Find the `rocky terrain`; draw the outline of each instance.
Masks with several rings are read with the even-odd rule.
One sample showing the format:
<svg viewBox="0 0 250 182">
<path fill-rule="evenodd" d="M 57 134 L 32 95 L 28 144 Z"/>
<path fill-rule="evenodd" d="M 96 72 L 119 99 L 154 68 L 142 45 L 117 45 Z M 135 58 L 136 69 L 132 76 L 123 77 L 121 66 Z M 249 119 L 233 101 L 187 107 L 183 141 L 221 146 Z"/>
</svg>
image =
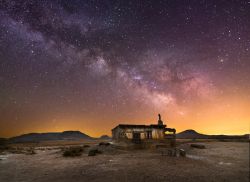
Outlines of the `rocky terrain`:
<svg viewBox="0 0 250 182">
<path fill-rule="evenodd" d="M 49 181 L 62 182 L 76 182 L 80 181 L 99 182 L 99 181 L 106 182 L 133 182 L 156 181 L 185 181 L 189 182 L 204 181 L 216 181 L 249 182 L 249 143 L 245 142 L 220 142 L 212 141 L 199 143 L 206 147 L 202 149 L 191 147 L 191 142 L 181 143 L 177 147 L 186 150 L 186 157 L 171 157 L 162 152 L 165 149 L 137 150 L 125 150 L 117 149 L 112 143 L 108 144 L 104 142 L 100 142 L 84 143 L 82 139 L 79 144 L 66 143 L 58 145 L 54 141 L 53 145 L 49 142 L 29 147 L 25 144 L 12 145 L 0 154 L 0 181 L 17 182 L 21 181 L 30 182 L 45 182 Z M 68 151 L 71 146 L 78 155 L 72 155 L 64 156 L 65 151 Z M 90 150 L 98 150 L 98 153 L 92 156 L 88 155 Z M 9 151 L 12 147 L 13 152 Z"/>
</svg>

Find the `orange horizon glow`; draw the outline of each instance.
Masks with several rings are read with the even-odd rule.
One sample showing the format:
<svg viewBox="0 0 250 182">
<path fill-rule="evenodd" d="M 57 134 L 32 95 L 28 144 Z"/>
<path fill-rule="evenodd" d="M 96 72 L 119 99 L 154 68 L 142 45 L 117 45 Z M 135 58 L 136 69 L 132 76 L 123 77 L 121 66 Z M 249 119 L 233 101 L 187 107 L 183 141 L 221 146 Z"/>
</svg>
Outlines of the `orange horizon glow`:
<svg viewBox="0 0 250 182">
<path fill-rule="evenodd" d="M 202 134 L 217 135 L 221 134 L 230 135 L 238 135 L 249 134 L 249 119 L 245 117 L 244 113 L 240 116 L 234 118 L 230 118 L 233 113 L 224 113 L 228 116 L 221 116 L 217 118 L 210 116 L 206 116 L 207 120 L 203 120 L 203 122 L 199 122 L 200 118 L 198 116 L 194 116 L 189 119 L 193 121 L 192 123 L 186 122 L 185 116 L 181 115 L 166 119 L 166 114 L 162 113 L 162 119 L 167 126 L 168 127 L 177 129 L 177 133 L 188 129 L 192 129 Z M 102 121 L 107 123 L 105 127 L 101 126 L 95 126 L 89 122 L 85 122 L 82 120 L 66 120 L 63 122 L 59 120 L 60 124 L 53 126 L 46 126 L 46 125 L 34 127 L 26 127 L 21 130 L 19 127 L 14 130 L 4 131 L 2 129 L 0 137 L 11 137 L 29 133 L 35 133 L 58 132 L 68 131 L 70 130 L 75 131 L 79 131 L 88 135 L 92 137 L 99 137 L 103 135 L 107 135 L 111 136 L 111 129 L 120 124 L 143 124 L 148 125 L 157 123 L 157 114 L 154 114 L 151 118 L 147 119 L 142 118 L 134 119 L 123 121 L 112 121 L 114 122 Z M 97 123 L 101 121 L 94 121 L 91 122 Z"/>
<path fill-rule="evenodd" d="M 10 125 L 8 126 L 0 123 L 0 137 L 11 137 L 28 133 L 60 132 L 70 130 L 75 130 L 80 131 L 92 137 L 99 137 L 102 135 L 107 135 L 111 136 L 111 129 L 120 124 L 156 124 L 158 119 L 157 113 L 161 113 L 164 124 L 171 128 L 176 128 L 177 133 L 188 129 L 192 129 L 203 134 L 215 134 L 238 135 L 249 134 L 250 128 L 249 124 L 250 114 L 247 108 L 250 108 L 248 100 L 241 97 L 225 97 L 212 101 L 214 102 L 204 102 L 200 105 L 196 105 L 191 103 L 190 107 L 185 107 L 175 106 L 166 109 L 157 107 L 145 107 L 145 111 L 141 110 L 132 114 L 129 114 L 124 110 L 120 112 L 108 112 L 101 115 L 94 114 L 92 115 L 62 115 L 50 120 L 45 120 L 39 119 L 32 122 L 30 121 L 24 124 L 18 122 L 14 127 Z"/>
<path fill-rule="evenodd" d="M 109 129 L 103 130 L 94 131 L 89 129 L 75 127 L 67 128 L 68 127 L 63 127 L 56 129 L 46 129 L 28 130 L 24 130 L 20 132 L 15 133 L 3 132 L 3 133 L 0 137 L 7 138 L 18 136 L 23 134 L 34 133 L 41 133 L 54 132 L 73 131 L 79 131 L 91 137 L 97 138 L 103 135 L 106 135 L 111 136 L 111 129 L 115 127 L 116 125 Z M 201 134 L 214 135 L 240 135 L 249 134 L 249 127 L 247 128 L 240 128 L 228 130 L 223 132 L 223 131 L 222 129 L 221 131 L 219 126 L 218 129 L 208 128 L 210 129 L 196 128 L 187 128 L 180 126 L 175 128 L 178 134 L 179 133 L 186 130 L 192 129 Z M 130 124 L 145 124 L 140 122 L 136 123 L 129 123 Z M 128 124 L 128 121 L 127 123 L 120 123 L 123 124 Z M 150 124 L 157 124 L 155 123 L 147 123 Z"/>
</svg>

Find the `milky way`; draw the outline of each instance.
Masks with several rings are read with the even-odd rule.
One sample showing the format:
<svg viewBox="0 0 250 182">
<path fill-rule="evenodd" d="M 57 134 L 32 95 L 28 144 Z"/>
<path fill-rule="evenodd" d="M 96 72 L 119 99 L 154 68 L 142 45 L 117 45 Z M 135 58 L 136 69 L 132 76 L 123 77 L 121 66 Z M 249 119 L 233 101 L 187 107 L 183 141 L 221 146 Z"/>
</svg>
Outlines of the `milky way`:
<svg viewBox="0 0 250 182">
<path fill-rule="evenodd" d="M 119 123 L 151 123 L 157 121 L 155 117 L 158 112 L 163 113 L 168 124 L 178 129 L 195 128 L 205 132 L 243 133 L 248 130 L 250 115 L 246 109 L 250 106 L 249 96 L 250 90 L 250 1 L 208 1 L 119 1 L 41 0 L 0 0 L 0 129 L 0 135 L 9 136 L 32 131 L 59 131 L 68 129 L 81 130 L 96 136 L 105 133 L 109 133 L 110 129 Z"/>
</svg>

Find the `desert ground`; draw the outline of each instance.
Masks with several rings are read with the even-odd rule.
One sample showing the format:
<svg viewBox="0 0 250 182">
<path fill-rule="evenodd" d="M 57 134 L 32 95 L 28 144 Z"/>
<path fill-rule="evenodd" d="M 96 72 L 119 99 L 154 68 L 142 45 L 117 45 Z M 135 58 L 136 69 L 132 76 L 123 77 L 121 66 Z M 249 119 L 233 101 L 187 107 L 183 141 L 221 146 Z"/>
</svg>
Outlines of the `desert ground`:
<svg viewBox="0 0 250 182">
<path fill-rule="evenodd" d="M 92 142 L 82 142 L 60 143 L 54 142 L 38 144 L 23 144 L 12 146 L 16 151 L 21 150 L 26 147 L 33 147 L 35 154 L 26 154 L 28 153 L 3 151 L 0 156 L 0 181 L 3 182 L 68 182 L 118 182 L 171 181 L 184 181 L 188 182 L 207 181 L 216 181 L 249 182 L 249 142 L 231 142 L 205 141 L 201 142 L 207 147 L 203 149 L 194 148 L 190 147 L 190 142 L 185 142 L 178 145 L 178 148 L 183 148 L 186 152 L 186 157 L 171 157 L 166 155 L 162 155 L 162 149 L 132 150 L 126 150 L 118 149 L 111 145 L 105 146 L 99 146 L 98 141 Z M 73 146 L 85 145 L 81 156 L 73 157 L 64 157 L 62 151 L 70 145 Z M 102 153 L 92 156 L 88 156 L 88 148 L 98 148 Z"/>
</svg>

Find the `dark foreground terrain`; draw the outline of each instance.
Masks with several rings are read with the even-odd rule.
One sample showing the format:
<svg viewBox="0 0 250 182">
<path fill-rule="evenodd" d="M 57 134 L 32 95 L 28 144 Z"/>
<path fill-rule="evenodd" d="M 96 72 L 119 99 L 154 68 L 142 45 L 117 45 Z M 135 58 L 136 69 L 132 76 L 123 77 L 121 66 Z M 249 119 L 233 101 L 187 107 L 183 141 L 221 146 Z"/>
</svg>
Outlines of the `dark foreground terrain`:
<svg viewBox="0 0 250 182">
<path fill-rule="evenodd" d="M 103 153 L 95 156 L 89 156 L 84 151 L 81 156 L 75 157 L 63 157 L 62 152 L 60 147 L 36 147 L 34 155 L 20 154 L 16 154 L 4 152 L 0 156 L 0 182 L 48 182 L 52 181 L 59 182 L 100 182 L 119 182 L 164 181 L 195 181 L 216 181 L 249 182 L 249 143 L 245 142 L 205 142 L 206 149 L 201 149 L 191 148 L 189 144 L 183 144 L 179 147 L 187 149 L 187 157 L 171 157 L 162 155 L 160 151 L 154 150 L 134 150 L 130 151 L 114 149 L 112 146 L 102 146 Z"/>
</svg>

